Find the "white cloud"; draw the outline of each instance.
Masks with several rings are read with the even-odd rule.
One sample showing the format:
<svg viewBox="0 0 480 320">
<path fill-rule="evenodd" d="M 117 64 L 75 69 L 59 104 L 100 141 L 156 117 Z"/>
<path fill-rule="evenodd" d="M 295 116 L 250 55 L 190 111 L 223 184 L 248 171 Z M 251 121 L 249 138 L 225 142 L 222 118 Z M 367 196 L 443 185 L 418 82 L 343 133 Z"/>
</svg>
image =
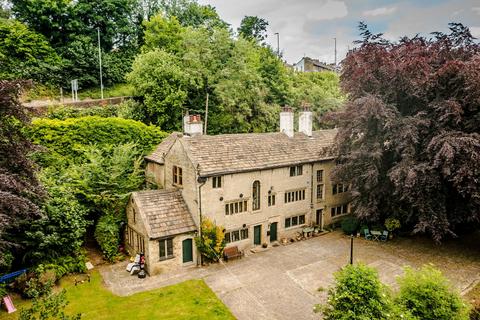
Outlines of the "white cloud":
<svg viewBox="0 0 480 320">
<path fill-rule="evenodd" d="M 327 2 L 318 7 L 313 10 L 307 10 L 307 18 L 314 20 L 330 20 L 340 18 L 347 16 L 348 12 L 345 2 L 341 1 L 336 1 L 328 0 Z"/>
<path fill-rule="evenodd" d="M 372 17 L 391 14 L 395 12 L 397 8 L 395 7 L 389 7 L 391 8 L 384 7 L 380 7 L 382 8 L 378 8 L 371 10 L 364 11 L 363 14 L 365 16 Z"/>
<path fill-rule="evenodd" d="M 471 27 L 469 28 L 472 35 L 473 36 L 477 38 L 480 38 L 480 27 Z"/>
</svg>

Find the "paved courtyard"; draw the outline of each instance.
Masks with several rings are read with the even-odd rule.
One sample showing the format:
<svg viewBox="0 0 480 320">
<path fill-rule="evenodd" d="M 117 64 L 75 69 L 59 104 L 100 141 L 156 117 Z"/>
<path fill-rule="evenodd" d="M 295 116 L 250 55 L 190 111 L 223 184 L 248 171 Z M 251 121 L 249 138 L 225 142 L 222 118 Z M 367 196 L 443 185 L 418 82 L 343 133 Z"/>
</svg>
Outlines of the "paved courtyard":
<svg viewBox="0 0 480 320">
<path fill-rule="evenodd" d="M 350 239 L 339 232 L 334 232 L 285 246 L 274 247 L 225 264 L 217 264 L 202 268 L 193 267 L 180 269 L 177 273 L 166 274 L 140 279 L 131 276 L 124 270 L 126 263 L 101 267 L 100 271 L 108 288 L 118 295 L 127 295 L 168 285 L 194 278 L 202 278 L 228 307 L 238 319 L 312 319 L 320 317 L 312 311 L 315 304 L 325 301 L 328 288 L 333 281 L 333 273 L 349 262 Z M 363 262 L 377 269 L 381 280 L 386 284 L 396 287 L 395 276 L 402 274 L 402 266 L 409 265 L 418 267 L 426 263 L 432 263 L 442 270 L 456 288 L 461 291 L 468 289 L 471 284 L 480 279 L 480 247 L 473 245 L 471 249 L 464 243 L 472 243 L 476 240 L 451 241 L 444 245 L 438 246 L 423 238 L 404 238 L 383 243 L 354 239 L 354 260 Z"/>
</svg>

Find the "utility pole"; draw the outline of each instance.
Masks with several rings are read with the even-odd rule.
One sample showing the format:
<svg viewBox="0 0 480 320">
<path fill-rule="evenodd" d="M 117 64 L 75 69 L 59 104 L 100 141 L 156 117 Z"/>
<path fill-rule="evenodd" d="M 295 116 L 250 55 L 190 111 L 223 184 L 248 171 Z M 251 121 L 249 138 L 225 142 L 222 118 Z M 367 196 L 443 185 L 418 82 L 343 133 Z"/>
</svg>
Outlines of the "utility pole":
<svg viewBox="0 0 480 320">
<path fill-rule="evenodd" d="M 337 41 L 336 37 L 332 39 L 334 39 L 334 62 L 336 68 L 337 65 L 337 43 L 336 39 Z"/>
<path fill-rule="evenodd" d="M 207 129 L 208 115 L 208 108 L 209 98 L 209 94 L 207 91 L 206 98 L 206 103 L 205 114 L 205 118 L 204 135 L 208 134 L 207 133 Z"/>
<path fill-rule="evenodd" d="M 100 41 L 100 32 L 99 27 L 97 27 L 98 43 L 99 64 L 100 66 L 99 70 L 100 78 L 101 99 L 104 99 L 103 89 L 103 85 L 102 64 L 101 52 Z"/>
<path fill-rule="evenodd" d="M 277 37 L 277 56 L 280 57 L 279 42 L 279 34 L 277 31 L 275 34 Z"/>
</svg>

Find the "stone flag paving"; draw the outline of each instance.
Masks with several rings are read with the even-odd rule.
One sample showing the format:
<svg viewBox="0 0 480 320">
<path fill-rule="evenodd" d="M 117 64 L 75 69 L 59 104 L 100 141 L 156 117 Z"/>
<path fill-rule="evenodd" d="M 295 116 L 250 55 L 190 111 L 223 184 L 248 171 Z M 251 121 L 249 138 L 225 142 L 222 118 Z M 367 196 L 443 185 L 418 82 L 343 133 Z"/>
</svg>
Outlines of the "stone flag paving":
<svg viewBox="0 0 480 320">
<path fill-rule="evenodd" d="M 320 315 L 313 313 L 313 306 L 318 303 L 325 303 L 328 287 L 333 283 L 333 273 L 349 262 L 350 248 L 350 239 L 338 231 L 284 246 L 273 247 L 261 252 L 249 255 L 241 259 L 200 268 L 196 267 L 180 268 L 177 272 L 139 279 L 131 276 L 125 271 L 126 262 L 99 268 L 106 285 L 114 294 L 127 295 L 177 283 L 190 279 L 198 278 L 203 279 L 238 319 L 318 319 Z M 386 242 L 376 242 L 355 238 L 354 243 L 354 261 L 364 263 L 377 269 L 382 282 L 395 288 L 397 276 L 402 274 L 402 267 L 406 265 L 418 267 L 426 263 L 432 263 L 441 269 L 459 291 L 465 290 L 471 283 L 480 279 L 480 248 L 470 248 L 463 243 L 456 241 L 439 246 L 424 238 L 404 238 Z"/>
</svg>

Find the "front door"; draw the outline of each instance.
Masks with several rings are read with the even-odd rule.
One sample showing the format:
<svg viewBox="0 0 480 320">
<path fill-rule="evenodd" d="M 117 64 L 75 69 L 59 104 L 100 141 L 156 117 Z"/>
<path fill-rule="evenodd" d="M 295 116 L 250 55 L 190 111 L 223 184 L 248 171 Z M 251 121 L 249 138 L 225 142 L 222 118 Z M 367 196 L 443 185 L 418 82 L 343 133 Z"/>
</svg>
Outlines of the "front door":
<svg viewBox="0 0 480 320">
<path fill-rule="evenodd" d="M 277 241 L 277 222 L 273 222 L 275 223 L 271 223 L 270 228 L 270 242 L 271 242 Z"/>
<path fill-rule="evenodd" d="M 261 243 L 261 225 L 256 225 L 258 226 L 254 226 L 254 245 L 260 245 Z"/>
<path fill-rule="evenodd" d="M 183 239 L 182 245 L 183 263 L 192 262 L 193 260 L 193 252 L 192 239 L 185 239 L 184 241 Z"/>
<path fill-rule="evenodd" d="M 316 212 L 316 224 L 320 226 L 322 226 L 322 221 L 323 209 L 317 209 Z"/>
</svg>

